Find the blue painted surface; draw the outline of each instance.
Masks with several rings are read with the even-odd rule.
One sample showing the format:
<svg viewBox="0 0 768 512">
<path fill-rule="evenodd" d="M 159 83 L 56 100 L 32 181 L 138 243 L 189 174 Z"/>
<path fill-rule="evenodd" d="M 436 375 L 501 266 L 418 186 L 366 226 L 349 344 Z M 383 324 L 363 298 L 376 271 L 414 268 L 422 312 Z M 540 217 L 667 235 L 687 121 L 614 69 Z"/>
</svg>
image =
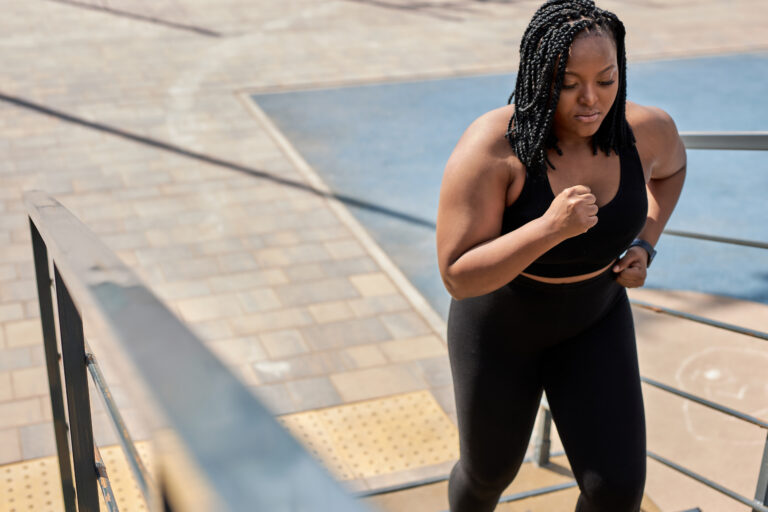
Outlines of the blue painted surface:
<svg viewBox="0 0 768 512">
<path fill-rule="evenodd" d="M 480 114 L 504 104 L 514 84 L 514 75 L 493 75 L 406 83 L 384 84 L 262 95 L 252 97 L 335 192 L 362 202 L 362 206 L 349 204 L 352 212 L 435 308 L 445 317 L 450 299 L 443 288 L 436 265 L 434 229 L 440 184 L 445 163 L 462 131 Z M 638 103 L 659 106 L 671 114 L 681 131 L 735 131 L 768 130 L 768 112 L 764 84 L 768 82 L 768 53 L 718 57 L 635 63 L 628 70 L 628 98 Z M 668 227 L 734 237 L 768 241 L 768 152 L 689 151 L 689 172 L 684 192 Z M 768 303 L 768 251 L 665 236 L 658 245 L 659 256 L 650 270 L 646 287 L 693 290 Z"/>
</svg>

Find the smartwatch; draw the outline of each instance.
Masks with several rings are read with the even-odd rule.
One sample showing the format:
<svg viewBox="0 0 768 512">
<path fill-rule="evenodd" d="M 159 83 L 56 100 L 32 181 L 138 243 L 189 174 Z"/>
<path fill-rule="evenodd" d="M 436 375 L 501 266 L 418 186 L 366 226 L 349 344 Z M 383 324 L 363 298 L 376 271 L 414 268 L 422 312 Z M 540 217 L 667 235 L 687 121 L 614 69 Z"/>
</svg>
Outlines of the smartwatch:
<svg viewBox="0 0 768 512">
<path fill-rule="evenodd" d="M 645 250 L 648 254 L 648 258 L 647 267 L 651 267 L 650 266 L 657 252 L 650 243 L 642 239 L 637 239 L 633 240 L 629 247 L 639 246 Z"/>
</svg>

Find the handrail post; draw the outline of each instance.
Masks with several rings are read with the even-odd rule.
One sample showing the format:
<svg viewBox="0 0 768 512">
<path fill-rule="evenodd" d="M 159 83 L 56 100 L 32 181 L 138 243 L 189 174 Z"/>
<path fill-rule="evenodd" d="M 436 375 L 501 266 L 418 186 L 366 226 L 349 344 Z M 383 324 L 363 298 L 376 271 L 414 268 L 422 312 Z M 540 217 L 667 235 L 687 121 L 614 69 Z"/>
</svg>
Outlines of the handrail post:
<svg viewBox="0 0 768 512">
<path fill-rule="evenodd" d="M 63 498 L 66 512 L 77 512 L 75 492 L 70 461 L 70 455 L 62 389 L 59 362 L 58 342 L 56 338 L 55 323 L 51 291 L 51 281 L 48 263 L 48 255 L 46 245 L 30 218 L 30 225 L 38 298 L 42 328 L 45 355 L 54 428 Z"/>
<path fill-rule="evenodd" d="M 549 408 L 542 405 L 539 411 L 539 423 L 536 432 L 534 443 L 534 461 L 537 466 L 546 466 L 549 462 L 551 443 L 551 429 L 552 417 Z"/>
<path fill-rule="evenodd" d="M 759 473 L 755 498 L 759 502 L 764 505 L 768 505 L 768 434 L 767 434 Z"/>
<path fill-rule="evenodd" d="M 54 262 L 55 287 L 58 307 L 60 331 L 69 417 L 78 511 L 98 511 L 99 507 L 90 404 L 86 367 L 83 326 L 82 319 Z"/>
</svg>

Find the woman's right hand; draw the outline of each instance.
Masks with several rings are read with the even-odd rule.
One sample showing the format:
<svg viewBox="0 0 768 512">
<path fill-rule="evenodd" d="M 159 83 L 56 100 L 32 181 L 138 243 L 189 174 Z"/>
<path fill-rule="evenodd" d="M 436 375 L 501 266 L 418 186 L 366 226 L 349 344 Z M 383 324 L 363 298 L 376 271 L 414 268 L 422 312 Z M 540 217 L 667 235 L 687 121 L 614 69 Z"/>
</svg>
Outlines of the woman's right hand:
<svg viewBox="0 0 768 512">
<path fill-rule="evenodd" d="M 557 195 L 543 216 L 551 223 L 553 227 L 564 239 L 574 237 L 587 231 L 598 222 L 596 199 L 589 187 L 582 185 L 577 185 L 565 189 Z"/>
</svg>

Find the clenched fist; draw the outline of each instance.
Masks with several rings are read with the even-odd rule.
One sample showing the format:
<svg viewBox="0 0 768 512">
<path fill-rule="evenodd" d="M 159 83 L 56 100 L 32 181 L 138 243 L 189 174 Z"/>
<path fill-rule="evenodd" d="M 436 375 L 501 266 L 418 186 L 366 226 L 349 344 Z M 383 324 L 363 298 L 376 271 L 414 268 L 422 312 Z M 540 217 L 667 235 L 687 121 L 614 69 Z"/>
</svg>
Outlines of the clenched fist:
<svg viewBox="0 0 768 512">
<path fill-rule="evenodd" d="M 570 238 L 585 232 L 598 223 L 596 199 L 589 187 L 582 185 L 577 185 L 565 189 L 557 195 L 544 215 L 553 225 L 556 231 L 566 238 Z"/>
<path fill-rule="evenodd" d="M 617 282 L 623 286 L 628 288 L 643 287 L 646 278 L 647 270 L 648 254 L 643 248 L 635 246 L 628 249 L 626 253 L 614 266 L 612 270 L 616 274 Z"/>
</svg>

